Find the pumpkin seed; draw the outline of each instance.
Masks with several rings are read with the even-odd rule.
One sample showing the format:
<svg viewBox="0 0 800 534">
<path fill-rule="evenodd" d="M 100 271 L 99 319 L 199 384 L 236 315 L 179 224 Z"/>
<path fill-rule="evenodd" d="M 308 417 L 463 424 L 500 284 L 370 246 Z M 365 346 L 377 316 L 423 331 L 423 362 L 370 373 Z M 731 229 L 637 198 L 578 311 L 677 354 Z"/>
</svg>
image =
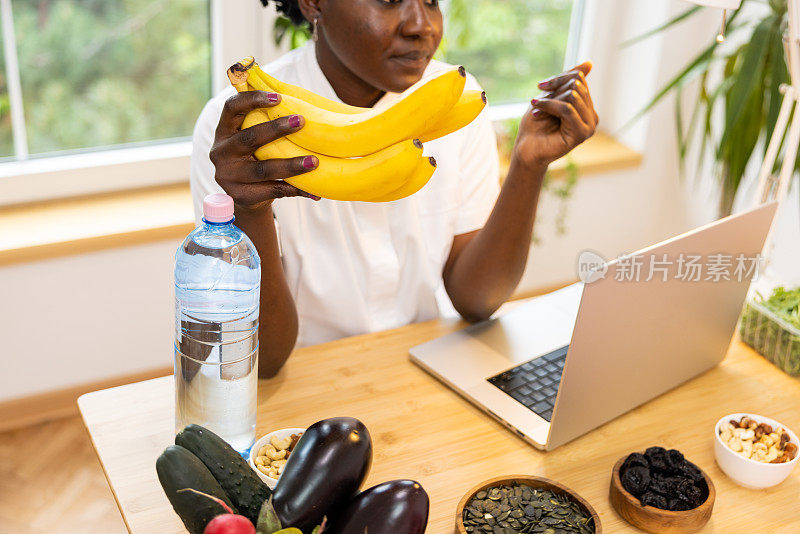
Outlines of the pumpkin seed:
<svg viewBox="0 0 800 534">
<path fill-rule="evenodd" d="M 545 490 L 537 489 L 523 484 L 515 486 L 497 486 L 478 492 L 465 508 L 462 518 L 467 532 L 494 534 L 591 534 L 595 532 L 592 518 L 584 513 L 580 506 L 566 495 Z"/>
</svg>

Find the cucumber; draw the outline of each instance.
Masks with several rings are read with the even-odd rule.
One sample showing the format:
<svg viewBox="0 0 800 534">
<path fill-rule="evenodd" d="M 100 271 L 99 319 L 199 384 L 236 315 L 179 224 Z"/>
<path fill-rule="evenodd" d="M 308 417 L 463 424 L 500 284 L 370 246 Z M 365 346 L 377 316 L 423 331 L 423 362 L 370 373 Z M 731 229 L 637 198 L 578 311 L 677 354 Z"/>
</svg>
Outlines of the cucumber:
<svg viewBox="0 0 800 534">
<path fill-rule="evenodd" d="M 218 497 L 234 509 L 230 500 L 220 485 L 205 465 L 194 455 L 183 447 L 171 445 L 160 455 L 156 462 L 156 468 L 159 480 L 173 508 L 183 522 L 187 530 L 192 534 L 202 534 L 207 524 L 216 516 L 227 512 L 221 505 L 206 497 L 190 492 L 179 492 L 178 490 L 190 488 Z"/>
<path fill-rule="evenodd" d="M 209 430 L 198 425 L 191 424 L 186 427 L 178 433 L 175 439 L 175 443 L 187 449 L 201 460 L 219 483 L 241 514 L 257 524 L 259 513 L 263 504 L 271 495 L 271 490 L 258 476 L 249 465 L 246 460 L 221 438 Z"/>
</svg>

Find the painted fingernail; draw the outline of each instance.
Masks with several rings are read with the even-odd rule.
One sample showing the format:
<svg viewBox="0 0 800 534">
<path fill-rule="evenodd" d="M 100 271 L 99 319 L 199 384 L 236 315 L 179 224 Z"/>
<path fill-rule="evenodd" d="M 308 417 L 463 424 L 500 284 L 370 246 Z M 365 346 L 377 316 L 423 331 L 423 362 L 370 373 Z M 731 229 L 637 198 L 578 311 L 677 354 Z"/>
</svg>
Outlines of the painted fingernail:
<svg viewBox="0 0 800 534">
<path fill-rule="evenodd" d="M 291 128 L 299 128 L 301 124 L 301 119 L 299 115 L 293 115 L 288 118 L 288 123 Z"/>
<path fill-rule="evenodd" d="M 535 117 L 539 117 L 542 113 L 542 111 L 538 109 L 534 109 L 532 113 L 533 116 Z"/>
<path fill-rule="evenodd" d="M 274 93 L 268 93 L 267 96 L 267 100 L 272 103 L 276 103 L 280 100 L 280 96 L 278 94 Z"/>
<path fill-rule="evenodd" d="M 531 100 L 531 105 L 535 106 L 536 105 L 539 103 L 539 100 L 535 98 Z"/>
<path fill-rule="evenodd" d="M 547 89 L 547 88 L 549 85 L 549 81 L 543 81 L 538 84 L 538 88 L 543 89 Z"/>
<path fill-rule="evenodd" d="M 302 166 L 306 169 L 313 169 L 317 167 L 318 163 L 318 159 L 314 156 L 309 155 L 304 158 L 302 162 Z"/>
</svg>

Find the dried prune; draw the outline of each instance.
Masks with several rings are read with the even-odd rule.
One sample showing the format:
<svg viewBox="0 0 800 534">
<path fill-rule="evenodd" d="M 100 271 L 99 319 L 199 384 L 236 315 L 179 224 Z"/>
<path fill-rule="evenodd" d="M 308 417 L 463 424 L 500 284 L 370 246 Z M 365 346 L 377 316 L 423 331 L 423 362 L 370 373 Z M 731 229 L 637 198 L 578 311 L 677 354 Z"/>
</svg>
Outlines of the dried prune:
<svg viewBox="0 0 800 534">
<path fill-rule="evenodd" d="M 667 470 L 667 451 L 662 447 L 650 447 L 645 451 L 645 455 L 650 465 L 651 469 L 659 471 L 663 471 Z"/>
<path fill-rule="evenodd" d="M 699 468 L 690 462 L 684 460 L 684 461 L 676 475 L 682 476 L 691 480 L 696 483 L 704 480 L 703 474 Z"/>
<path fill-rule="evenodd" d="M 705 479 L 703 479 L 698 482 L 695 482 L 695 486 L 700 490 L 702 500 L 704 501 L 708 498 L 709 494 L 709 489 Z"/>
<path fill-rule="evenodd" d="M 647 490 L 650 484 L 650 473 L 648 468 L 641 466 L 634 466 L 627 469 L 621 477 L 621 481 L 624 488 L 633 495 L 638 497 Z"/>
<path fill-rule="evenodd" d="M 647 491 L 640 498 L 640 503 L 644 506 L 652 506 L 656 508 L 667 510 L 668 502 L 667 498 L 661 495 L 651 491 Z"/>
<path fill-rule="evenodd" d="M 620 468 L 620 472 L 623 473 L 629 468 L 635 466 L 639 466 L 644 467 L 649 469 L 649 463 L 644 455 L 640 453 L 631 453 L 625 460 Z"/>
<path fill-rule="evenodd" d="M 669 499 L 667 509 L 673 511 L 685 511 L 691 508 L 688 502 L 678 498 L 672 498 L 674 499 Z"/>
<path fill-rule="evenodd" d="M 680 485 L 678 489 L 679 493 L 679 497 L 689 503 L 691 509 L 700 505 L 705 499 L 703 498 L 701 490 L 689 480 L 685 479 Z"/>
<path fill-rule="evenodd" d="M 679 493 L 678 490 L 679 485 L 684 479 L 676 477 L 665 476 L 657 473 L 652 475 L 650 483 L 650 489 L 669 498 L 676 496 Z"/>
<path fill-rule="evenodd" d="M 676 475 L 680 474 L 680 471 L 685 462 L 684 455 L 679 451 L 675 449 L 671 449 L 666 452 L 666 461 L 667 467 L 671 475 Z"/>
<path fill-rule="evenodd" d="M 632 494 L 638 497 L 643 506 L 651 506 L 666 510 L 683 511 L 693 509 L 705 502 L 709 494 L 708 486 L 700 469 L 686 459 L 682 453 L 675 449 L 666 450 L 662 447 L 649 447 L 644 454 L 633 453 L 626 458 L 621 467 L 620 471 L 623 487 Z"/>
</svg>

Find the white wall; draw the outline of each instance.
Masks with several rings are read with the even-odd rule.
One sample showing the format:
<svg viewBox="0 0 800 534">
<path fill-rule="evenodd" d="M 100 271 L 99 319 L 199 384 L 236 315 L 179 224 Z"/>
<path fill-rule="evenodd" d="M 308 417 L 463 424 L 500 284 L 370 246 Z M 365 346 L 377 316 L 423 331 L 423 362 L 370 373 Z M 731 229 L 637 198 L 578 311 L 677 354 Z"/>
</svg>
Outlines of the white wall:
<svg viewBox="0 0 800 534">
<path fill-rule="evenodd" d="M 148 244 L 44 261 L 0 267 L 2 358 L 4 371 L 0 376 L 0 401 L 172 364 L 173 306 L 172 272 L 177 240 Z M 545 286 L 575 278 L 574 264 L 579 251 L 590 248 L 608 257 L 635 250 L 713 218 L 713 187 L 690 188 L 679 181 L 672 104 L 668 101 L 656 108 L 649 118 L 623 134 L 623 140 L 644 153 L 644 162 L 639 169 L 588 176 L 580 181 L 569 204 L 568 235 L 556 237 L 553 222 L 557 202 L 554 198 L 543 197 L 538 232 L 542 244 L 534 248 L 520 290 Z M 669 15 L 685 8 L 685 4 L 676 0 L 589 0 L 589 18 L 593 11 L 597 22 L 586 34 L 582 56 L 595 61 L 596 71 L 589 79 L 605 131 L 616 132 L 675 71 L 714 36 L 719 20 L 713 11 L 670 32 L 629 49 L 620 50 L 617 43 L 665 20 Z M 799 274 L 797 190 L 792 193 L 793 205 L 783 211 L 776 240 L 776 267 L 785 273 Z M 224 52 L 231 57 L 249 54 L 251 49 L 237 51 L 235 46 Z"/>
<path fill-rule="evenodd" d="M 174 330 L 173 276 L 174 256 L 180 242 L 171 240 L 47 260 L 0 267 L 3 304 L 0 308 L 0 334 L 2 338 L 2 372 L 0 376 L 0 401 L 172 365 Z"/>
</svg>

